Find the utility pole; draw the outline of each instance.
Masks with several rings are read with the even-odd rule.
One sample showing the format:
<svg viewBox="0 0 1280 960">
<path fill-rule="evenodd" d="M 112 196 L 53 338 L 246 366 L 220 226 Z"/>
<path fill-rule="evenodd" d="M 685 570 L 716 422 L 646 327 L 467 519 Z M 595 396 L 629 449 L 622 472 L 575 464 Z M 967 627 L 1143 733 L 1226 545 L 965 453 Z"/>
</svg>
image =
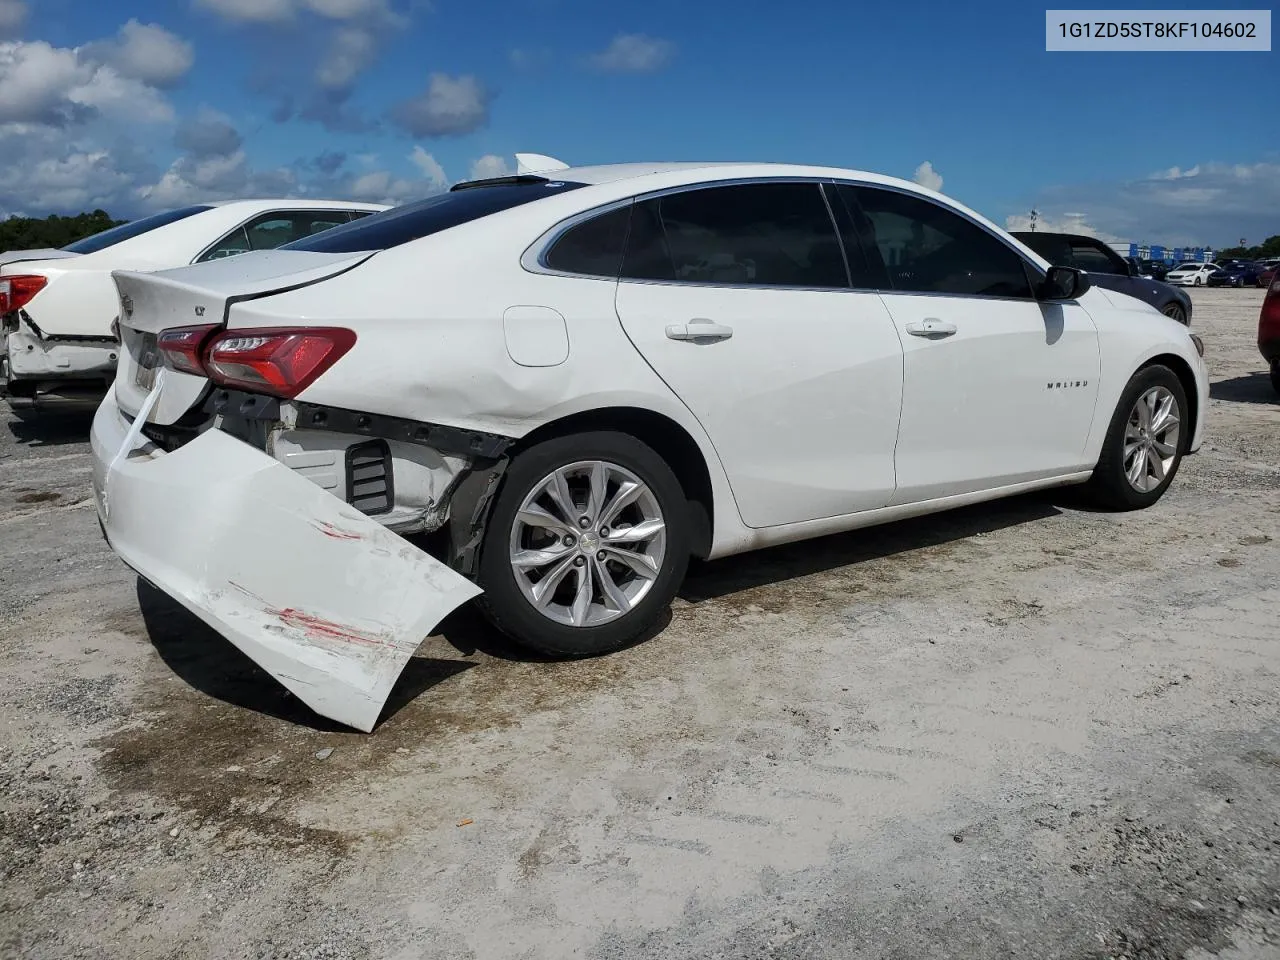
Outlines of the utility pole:
<svg viewBox="0 0 1280 960">
<path fill-rule="evenodd" d="M 1037 210 L 1033 208 L 1030 213 L 1030 228 L 1031 232 L 1035 232 L 1039 215 Z"/>
</svg>

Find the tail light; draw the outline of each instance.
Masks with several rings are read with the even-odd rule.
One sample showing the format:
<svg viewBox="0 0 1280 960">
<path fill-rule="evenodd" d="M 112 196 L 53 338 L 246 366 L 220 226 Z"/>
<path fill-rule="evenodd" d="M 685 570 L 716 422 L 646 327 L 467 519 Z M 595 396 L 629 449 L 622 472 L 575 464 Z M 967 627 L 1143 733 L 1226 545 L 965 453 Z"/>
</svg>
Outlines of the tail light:
<svg viewBox="0 0 1280 960">
<path fill-rule="evenodd" d="M 220 327 L 216 324 L 209 324 L 165 329 L 158 335 L 157 345 L 165 366 L 178 372 L 201 376 L 205 376 L 205 369 L 201 357 L 202 347 L 213 332 Z"/>
<path fill-rule="evenodd" d="M 1259 346 L 1266 341 L 1280 341 L 1280 274 L 1278 274 L 1269 287 L 1262 306 L 1259 319 L 1258 338 Z"/>
<path fill-rule="evenodd" d="M 350 350 L 356 341 L 355 332 L 341 328 L 259 328 L 222 332 L 213 338 L 203 352 L 204 366 L 210 379 L 223 386 L 236 387 L 288 399 L 295 397 Z"/>
<path fill-rule="evenodd" d="M 40 275 L 17 275 L 0 278 L 0 316 L 22 308 L 48 284 L 48 278 Z"/>
</svg>

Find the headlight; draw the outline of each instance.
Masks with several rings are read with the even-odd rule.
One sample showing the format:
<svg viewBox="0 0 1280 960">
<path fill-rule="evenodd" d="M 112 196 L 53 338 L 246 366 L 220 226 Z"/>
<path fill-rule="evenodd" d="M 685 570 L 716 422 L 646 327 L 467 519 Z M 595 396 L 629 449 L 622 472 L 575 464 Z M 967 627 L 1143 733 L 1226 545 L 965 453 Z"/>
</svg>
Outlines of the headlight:
<svg viewBox="0 0 1280 960">
<path fill-rule="evenodd" d="M 1190 334 L 1190 338 L 1194 345 L 1199 356 L 1203 358 L 1205 354 L 1204 344 L 1202 338 L 1193 333 L 1194 334 Z"/>
</svg>

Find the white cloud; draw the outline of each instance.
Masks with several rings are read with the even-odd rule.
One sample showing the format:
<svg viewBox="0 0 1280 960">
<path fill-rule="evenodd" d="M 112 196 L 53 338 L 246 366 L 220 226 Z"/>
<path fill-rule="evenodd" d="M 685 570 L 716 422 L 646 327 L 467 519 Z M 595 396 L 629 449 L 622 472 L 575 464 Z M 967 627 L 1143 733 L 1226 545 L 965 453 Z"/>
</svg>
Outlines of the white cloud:
<svg viewBox="0 0 1280 960">
<path fill-rule="evenodd" d="M 265 23 L 290 21 L 304 11 L 326 19 L 339 21 L 368 20 L 394 15 L 386 0 L 196 0 L 196 4 L 230 21 L 240 23 Z"/>
<path fill-rule="evenodd" d="M 172 120 L 172 109 L 166 100 L 152 87 L 138 80 L 123 76 L 113 66 L 84 61 L 74 49 L 54 47 L 43 41 L 0 43 L 0 123 L 26 122 L 56 126 L 64 126 L 85 120 L 99 113 L 117 113 L 135 121 L 151 122 Z"/>
<path fill-rule="evenodd" d="M 83 62 L 107 64 L 123 77 L 140 81 L 154 87 L 164 88 L 176 84 L 190 69 L 194 61 L 193 46 L 157 24 L 143 24 L 134 18 L 120 28 L 116 37 L 87 45 L 78 51 Z"/>
<path fill-rule="evenodd" d="M 443 168 L 430 153 L 426 152 L 420 145 L 415 145 L 409 159 L 423 174 L 431 185 L 437 188 L 442 188 L 448 185 L 448 178 Z"/>
<path fill-rule="evenodd" d="M 606 49 L 589 57 L 590 65 L 600 71 L 614 73 L 644 73 L 659 70 L 669 62 L 675 51 L 674 45 L 669 41 L 640 34 L 617 34 Z"/>
<path fill-rule="evenodd" d="M 345 26 L 335 29 L 327 56 L 321 61 L 316 70 L 315 79 L 319 86 L 328 90 L 349 90 L 357 78 L 373 61 L 377 54 L 378 41 L 373 30 L 358 26 Z"/>
<path fill-rule="evenodd" d="M 943 177 L 936 172 L 930 161 L 923 161 L 915 170 L 913 176 L 914 182 L 930 190 L 941 191 L 943 184 Z"/>
<path fill-rule="evenodd" d="M 1087 214 L 1076 212 L 1063 214 L 1057 218 L 1038 215 L 1035 227 L 1038 232 L 1069 233 L 1095 237 L 1108 243 L 1119 242 L 1126 239 L 1098 228 L 1087 222 Z M 1031 230 L 1031 216 L 1027 215 L 1011 215 L 1006 218 L 1005 229 L 1011 232 Z"/>
<path fill-rule="evenodd" d="M 480 128 L 488 122 L 488 111 L 491 94 L 474 75 L 449 76 L 443 73 L 432 73 L 429 79 L 427 89 L 420 95 L 397 105 L 391 113 L 395 121 L 414 137 L 438 137 L 462 135 Z"/>
<path fill-rule="evenodd" d="M 1280 209 L 1280 163 L 1231 164 L 1211 161 L 1198 163 L 1189 168 L 1171 167 L 1137 180 L 1059 186 L 1043 190 L 1033 201 L 1041 215 L 1039 229 L 1054 229 L 1058 225 L 1082 225 L 1103 239 L 1174 245 L 1234 245 L 1240 237 L 1262 239 L 1278 232 L 1274 212 Z M 1009 218 L 1009 222 L 1025 223 L 1028 218 L 1020 214 Z"/>
<path fill-rule="evenodd" d="M 18 33 L 24 25 L 28 15 L 28 9 L 24 0 L 0 0 L 0 36 L 6 36 Z"/>
<path fill-rule="evenodd" d="M 515 170 L 509 165 L 504 157 L 490 154 L 481 157 L 472 163 L 470 170 L 469 179 L 476 180 L 507 176 L 514 174 Z"/>
<path fill-rule="evenodd" d="M 230 155 L 239 150 L 242 144 L 242 137 L 227 116 L 209 108 L 202 108 L 195 117 L 182 124 L 175 135 L 175 145 L 190 155 L 201 157 Z"/>
<path fill-rule="evenodd" d="M 1151 179 L 1158 179 L 1175 180 L 1188 177 L 1196 177 L 1200 172 L 1200 167 L 1198 164 L 1184 171 L 1177 166 L 1171 167 L 1166 170 L 1157 172 L 1151 175 Z"/>
</svg>

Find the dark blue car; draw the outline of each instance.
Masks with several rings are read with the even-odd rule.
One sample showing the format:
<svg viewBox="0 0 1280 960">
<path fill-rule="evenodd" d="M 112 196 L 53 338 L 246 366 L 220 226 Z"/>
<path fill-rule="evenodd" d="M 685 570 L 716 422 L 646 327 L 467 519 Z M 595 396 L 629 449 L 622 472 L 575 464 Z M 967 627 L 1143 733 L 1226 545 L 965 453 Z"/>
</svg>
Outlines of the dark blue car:
<svg viewBox="0 0 1280 960">
<path fill-rule="evenodd" d="M 1250 287 L 1259 285 L 1259 276 L 1264 268 L 1256 263 L 1245 261 L 1228 261 L 1220 265 L 1219 269 L 1210 274 L 1206 280 L 1207 286 L 1219 286 Z"/>
<path fill-rule="evenodd" d="M 1192 311 L 1191 298 L 1182 290 L 1169 284 L 1140 276 L 1137 264 L 1122 257 L 1108 245 L 1095 237 L 1074 234 L 1018 231 L 1011 234 L 1053 265 L 1071 267 L 1085 271 L 1094 285 L 1134 297 L 1148 303 L 1167 316 L 1189 325 Z"/>
</svg>

